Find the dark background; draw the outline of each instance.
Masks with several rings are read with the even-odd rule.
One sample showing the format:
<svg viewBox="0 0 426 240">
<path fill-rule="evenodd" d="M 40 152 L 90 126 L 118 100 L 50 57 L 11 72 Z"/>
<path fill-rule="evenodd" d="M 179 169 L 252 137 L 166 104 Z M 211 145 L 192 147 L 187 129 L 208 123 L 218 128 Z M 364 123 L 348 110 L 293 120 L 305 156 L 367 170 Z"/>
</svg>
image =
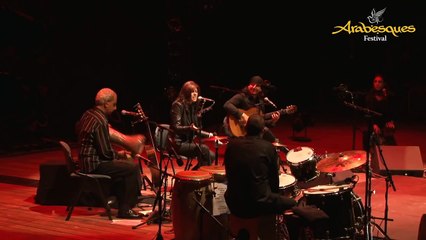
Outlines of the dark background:
<svg viewBox="0 0 426 240">
<path fill-rule="evenodd" d="M 251 75 L 258 74 L 271 81 L 276 88 L 269 92 L 269 98 L 282 107 L 292 104 L 297 105 L 299 112 L 309 116 L 312 121 L 322 118 L 351 117 L 350 110 L 342 104 L 342 97 L 333 89 L 343 82 L 352 92 L 357 103 L 371 85 L 374 73 L 383 72 L 396 99 L 400 120 L 424 121 L 426 117 L 424 98 L 426 91 L 424 64 L 425 50 L 425 9 L 418 3 L 378 4 L 356 3 L 348 5 L 338 3 L 311 3 L 307 2 L 287 3 L 272 1 L 189 0 L 175 1 L 107 1 L 95 0 L 55 1 L 51 0 L 23 1 L 4 1 L 0 2 L 0 93 L 2 105 L 0 123 L 2 152 L 6 153 L 21 149 L 33 149 L 56 143 L 59 138 L 74 139 L 74 124 L 85 110 L 93 105 L 95 94 L 101 87 L 112 87 L 118 94 L 118 110 L 124 109 L 132 111 L 135 104 L 140 103 L 150 120 L 159 123 L 168 121 L 170 102 L 185 80 L 193 79 L 202 86 L 202 96 L 217 100 L 212 110 L 204 114 L 205 127 L 215 130 L 225 115 L 221 105 L 234 93 L 216 87 L 238 90 L 246 85 Z M 416 33 L 400 34 L 397 38 L 387 34 L 388 42 L 364 42 L 361 34 L 331 34 L 336 26 L 345 25 L 349 19 L 356 26 L 360 22 L 368 24 L 367 18 L 373 8 L 378 11 L 386 7 L 382 24 L 386 26 L 415 25 Z M 116 114 L 112 121 L 114 127 L 125 133 L 144 132 L 147 127 L 142 123 L 132 127 L 130 118 Z"/>
</svg>

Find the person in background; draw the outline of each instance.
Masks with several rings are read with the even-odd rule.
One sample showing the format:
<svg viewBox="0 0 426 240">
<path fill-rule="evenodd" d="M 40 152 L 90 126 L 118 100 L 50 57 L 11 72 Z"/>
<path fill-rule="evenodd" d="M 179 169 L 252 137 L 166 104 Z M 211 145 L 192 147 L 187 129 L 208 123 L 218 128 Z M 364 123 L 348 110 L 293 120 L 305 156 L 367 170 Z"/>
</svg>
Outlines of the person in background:
<svg viewBox="0 0 426 240">
<path fill-rule="evenodd" d="M 134 219 L 138 219 L 141 217 L 132 209 L 137 203 L 140 192 L 139 179 L 139 167 L 133 162 L 128 160 L 128 157 L 125 151 L 116 152 L 113 148 L 110 138 L 108 117 L 117 109 L 117 95 L 111 88 L 102 88 L 97 93 L 95 99 L 95 106 L 85 111 L 76 125 L 76 131 L 78 136 L 79 146 L 78 166 L 80 167 L 80 171 L 84 173 L 103 174 L 111 176 L 113 184 L 112 190 L 118 201 L 118 218 Z"/>
<path fill-rule="evenodd" d="M 235 236 L 240 235 L 244 233 L 249 235 L 249 239 L 268 239 L 275 239 L 276 230 L 276 220 L 277 214 L 282 214 L 298 204 L 294 199 L 284 196 L 279 193 L 279 171 L 276 161 L 278 153 L 272 143 L 263 139 L 263 135 L 265 127 L 265 120 L 261 115 L 253 114 L 248 119 L 245 128 L 247 132 L 246 136 L 239 138 L 231 138 L 226 147 L 224 161 L 227 180 L 227 189 L 225 193 L 225 200 L 229 209 L 231 214 L 229 220 L 231 233 Z"/>
<path fill-rule="evenodd" d="M 215 154 L 207 145 L 194 141 L 196 137 L 203 138 L 210 137 L 214 134 L 202 130 L 202 117 L 200 111 L 200 101 L 198 98 L 200 95 L 200 86 L 195 82 L 191 80 L 183 84 L 177 97 L 173 102 L 170 110 L 171 122 L 170 126 L 173 145 L 178 154 L 189 157 L 197 157 L 198 161 L 197 165 L 191 170 L 196 170 L 201 166 L 206 166 L 211 165 L 215 158 Z"/>
<path fill-rule="evenodd" d="M 373 111 L 377 112 L 381 114 L 381 116 L 371 114 L 369 121 L 369 126 L 370 130 L 374 133 L 378 140 L 380 144 L 387 145 L 397 145 L 394 135 L 395 131 L 395 110 L 396 106 L 393 102 L 393 96 L 386 85 L 384 78 L 382 74 L 376 74 L 373 79 L 372 88 L 365 97 L 365 107 Z M 368 130 L 364 132 L 364 136 L 363 141 L 364 149 L 369 149 L 370 143 L 370 133 Z"/>
</svg>

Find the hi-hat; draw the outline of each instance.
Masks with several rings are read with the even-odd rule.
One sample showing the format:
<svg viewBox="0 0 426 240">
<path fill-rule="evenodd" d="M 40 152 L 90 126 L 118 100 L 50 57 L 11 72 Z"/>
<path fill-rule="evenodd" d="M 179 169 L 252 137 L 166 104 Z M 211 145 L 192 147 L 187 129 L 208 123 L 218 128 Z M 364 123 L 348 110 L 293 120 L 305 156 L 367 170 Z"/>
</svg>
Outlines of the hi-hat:
<svg viewBox="0 0 426 240">
<path fill-rule="evenodd" d="M 204 137 L 203 141 L 219 141 L 228 139 L 228 137 L 226 136 L 211 136 L 213 137 L 205 138 Z"/>
<path fill-rule="evenodd" d="M 327 154 L 326 157 L 321 159 L 317 164 L 317 169 L 322 172 L 339 172 L 352 169 L 362 165 L 366 162 L 366 152 L 362 150 L 355 150 L 353 151 L 346 151 L 344 152 Z"/>
</svg>

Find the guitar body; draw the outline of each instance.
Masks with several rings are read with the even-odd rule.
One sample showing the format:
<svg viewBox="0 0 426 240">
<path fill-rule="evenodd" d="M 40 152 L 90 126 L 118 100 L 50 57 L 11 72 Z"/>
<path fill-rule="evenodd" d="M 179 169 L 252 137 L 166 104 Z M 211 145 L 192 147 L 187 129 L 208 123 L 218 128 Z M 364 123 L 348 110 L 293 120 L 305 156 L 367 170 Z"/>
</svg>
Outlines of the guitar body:
<svg viewBox="0 0 426 240">
<path fill-rule="evenodd" d="M 236 137 L 241 137 L 246 135 L 246 132 L 245 127 L 238 119 L 231 115 L 228 115 L 227 120 L 229 130 L 232 135 Z M 265 114 L 267 116 L 271 115 L 274 113 L 279 113 L 280 115 L 294 113 L 297 109 L 296 105 L 291 105 L 287 107 L 285 108 L 287 109 L 283 109 Z M 240 112 L 244 113 L 249 116 L 253 115 L 254 114 L 258 114 L 263 115 L 259 108 L 255 107 L 252 107 L 247 110 L 239 109 Z"/>
<path fill-rule="evenodd" d="M 228 118 L 228 123 L 229 129 L 232 134 L 237 137 L 245 136 L 246 134 L 245 126 L 241 123 L 238 119 L 231 115 L 229 115 Z M 258 108 L 254 107 L 247 110 L 244 110 L 240 109 L 238 110 L 250 116 L 254 114 L 261 114 L 260 110 Z"/>
</svg>

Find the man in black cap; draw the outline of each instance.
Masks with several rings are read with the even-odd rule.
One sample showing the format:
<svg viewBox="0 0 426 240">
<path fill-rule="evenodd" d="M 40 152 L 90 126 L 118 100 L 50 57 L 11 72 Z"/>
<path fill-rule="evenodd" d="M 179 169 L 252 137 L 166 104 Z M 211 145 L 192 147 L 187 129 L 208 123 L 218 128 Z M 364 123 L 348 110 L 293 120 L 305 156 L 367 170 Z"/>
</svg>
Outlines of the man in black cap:
<svg viewBox="0 0 426 240">
<path fill-rule="evenodd" d="M 244 127 L 245 126 L 250 115 L 257 113 L 258 114 L 265 113 L 265 105 L 266 103 L 270 104 L 270 101 L 265 102 L 265 98 L 263 90 L 266 86 L 270 85 L 269 81 L 265 80 L 259 75 L 255 75 L 250 78 L 249 84 L 242 89 L 242 91 L 236 94 L 227 101 L 223 106 L 227 114 L 224 121 L 224 129 L 226 134 L 231 137 L 240 137 L 246 135 L 246 131 Z M 265 119 L 265 126 L 264 139 L 271 142 L 275 142 L 276 138 L 269 128 L 275 126 L 277 121 L 280 119 L 280 114 L 278 111 L 263 115 Z"/>
</svg>

